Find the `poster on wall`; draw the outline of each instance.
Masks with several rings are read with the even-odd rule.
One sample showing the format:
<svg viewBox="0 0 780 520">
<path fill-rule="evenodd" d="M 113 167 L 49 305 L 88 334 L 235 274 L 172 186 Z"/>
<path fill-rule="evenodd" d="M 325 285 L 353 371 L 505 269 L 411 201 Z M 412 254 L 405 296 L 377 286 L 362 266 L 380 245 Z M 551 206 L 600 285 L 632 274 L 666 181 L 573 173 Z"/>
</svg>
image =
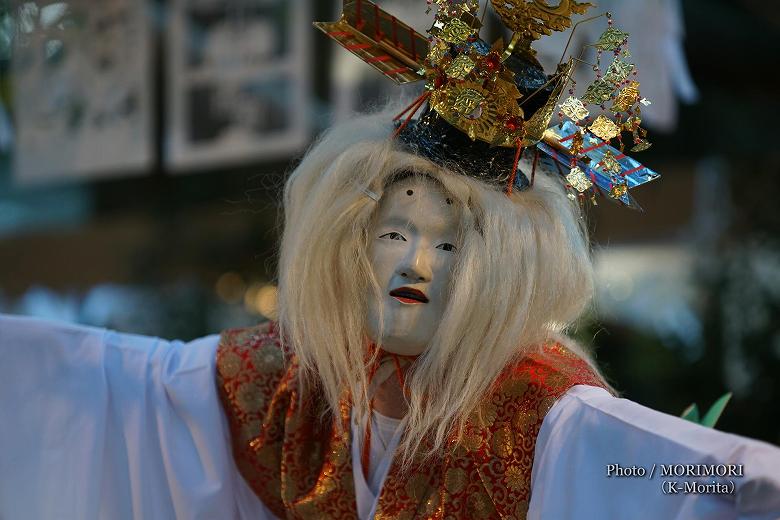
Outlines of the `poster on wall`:
<svg viewBox="0 0 780 520">
<path fill-rule="evenodd" d="M 20 2 L 15 10 L 16 30 L 11 62 L 12 102 L 15 137 L 13 168 L 15 180 L 21 184 L 72 178 L 106 177 L 145 173 L 152 161 L 152 129 L 151 116 L 152 80 L 150 66 L 152 27 L 144 3 L 136 0 L 70 0 L 66 2 Z"/>
<path fill-rule="evenodd" d="M 209 168 L 288 157 L 300 151 L 309 141 L 309 45 L 312 29 L 307 0 L 171 0 L 167 44 L 168 123 L 166 149 L 167 168 L 174 173 L 184 173 L 200 168 Z"/>
</svg>

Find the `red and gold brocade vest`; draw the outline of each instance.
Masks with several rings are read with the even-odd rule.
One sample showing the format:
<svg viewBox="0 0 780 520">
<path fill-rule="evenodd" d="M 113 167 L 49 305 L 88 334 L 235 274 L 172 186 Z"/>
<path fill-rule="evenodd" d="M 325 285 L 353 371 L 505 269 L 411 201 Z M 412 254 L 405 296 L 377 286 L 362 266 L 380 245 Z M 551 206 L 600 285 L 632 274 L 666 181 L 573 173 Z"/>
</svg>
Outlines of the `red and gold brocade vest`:
<svg viewBox="0 0 780 520">
<path fill-rule="evenodd" d="M 340 416 L 329 422 L 320 420 L 321 403 L 306 399 L 300 405 L 296 388 L 295 359 L 285 359 L 273 322 L 260 326 L 223 332 L 217 355 L 217 377 L 222 400 L 230 425 L 235 459 L 242 475 L 264 504 L 280 518 L 321 519 L 358 519 L 351 456 L 350 410 L 346 398 L 341 403 Z M 481 405 L 482 421 L 475 419 L 469 421 L 462 441 L 434 463 L 415 461 L 411 477 L 402 475 L 397 461 L 392 464 L 381 489 L 375 519 L 525 519 L 530 497 L 530 482 L 536 439 L 544 417 L 555 401 L 577 383 L 603 387 L 602 382 L 586 363 L 560 344 L 545 346 L 546 356 L 527 356 L 504 370 Z M 341 432 L 334 426 L 339 419 L 343 423 Z"/>
</svg>

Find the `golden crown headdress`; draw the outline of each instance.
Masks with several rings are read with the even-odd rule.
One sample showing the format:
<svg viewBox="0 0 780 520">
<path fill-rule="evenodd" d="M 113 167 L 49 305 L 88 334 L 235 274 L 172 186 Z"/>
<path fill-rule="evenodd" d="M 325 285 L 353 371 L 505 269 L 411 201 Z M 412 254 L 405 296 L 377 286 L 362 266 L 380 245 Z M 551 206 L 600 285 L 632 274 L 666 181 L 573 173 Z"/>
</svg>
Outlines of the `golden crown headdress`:
<svg viewBox="0 0 780 520">
<path fill-rule="evenodd" d="M 573 0 L 561 0 L 554 7 L 541 0 L 492 0 L 488 1 L 513 36 L 507 43 L 500 39 L 490 46 L 479 37 L 487 2 L 479 17 L 479 0 L 428 0 L 429 10 L 435 9 L 435 17 L 427 38 L 368 0 L 344 0 L 342 16 L 337 22 L 315 22 L 316 27 L 398 84 L 425 81 L 425 92 L 397 117 L 395 135 L 413 151 L 460 172 L 505 185 L 507 193 L 531 187 L 540 153 L 562 173 L 571 198 L 596 202 L 595 195 L 599 193 L 633 208 L 640 208 L 627 191 L 660 176 L 624 154 L 623 133 L 631 133 L 631 151 L 638 152 L 651 146 L 641 125 L 641 106 L 650 102 L 641 97 L 634 64 L 627 49 L 628 34 L 614 27 L 610 14 L 606 13 L 608 27 L 594 44 L 598 60 L 592 66 L 596 77 L 581 97 L 575 97 L 572 75 L 580 56 L 561 60 L 553 74 L 546 74 L 530 45 L 545 35 L 572 27 L 572 15 L 583 14 L 593 5 Z M 517 167 L 524 151 L 534 149 L 530 178 Z M 600 67 L 604 51 L 614 55 L 605 71 Z M 562 123 L 549 127 L 557 106 Z M 593 117 L 589 105 L 598 107 L 600 114 Z M 560 98 L 568 86 L 570 95 L 561 103 Z M 415 114 L 425 106 L 421 116 L 413 120 Z"/>
</svg>

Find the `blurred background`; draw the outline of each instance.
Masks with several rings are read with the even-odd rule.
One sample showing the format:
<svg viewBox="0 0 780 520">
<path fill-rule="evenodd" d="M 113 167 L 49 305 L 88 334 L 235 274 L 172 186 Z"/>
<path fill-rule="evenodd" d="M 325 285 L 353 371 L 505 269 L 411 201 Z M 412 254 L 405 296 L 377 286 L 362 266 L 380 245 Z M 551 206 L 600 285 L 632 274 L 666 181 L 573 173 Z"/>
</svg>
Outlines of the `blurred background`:
<svg viewBox="0 0 780 520">
<path fill-rule="evenodd" d="M 400 89 L 310 27 L 313 20 L 336 20 L 341 2 L 317 0 L 78 0 L 60 2 L 0 0 L 0 312 L 40 316 L 183 340 L 272 318 L 275 312 L 274 270 L 279 226 L 278 194 L 283 180 L 318 131 L 400 95 L 412 96 L 420 84 Z M 663 177 L 632 192 L 645 211 L 639 213 L 604 202 L 588 211 L 598 278 L 598 293 L 594 310 L 577 329 L 577 336 L 592 346 L 610 381 L 628 398 L 677 416 L 693 401 L 706 410 L 723 392 L 735 394 L 717 428 L 780 444 L 780 213 L 774 191 L 778 189 L 780 153 L 773 143 L 770 114 L 780 114 L 780 103 L 771 65 L 780 51 L 780 15 L 761 1 L 738 0 L 604 0 L 598 11 L 612 10 L 616 25 L 632 34 L 629 43 L 645 96 L 653 102 L 642 112 L 654 147 L 636 157 Z M 430 21 L 424 0 L 393 0 L 379 4 L 422 32 Z M 549 71 L 560 55 L 568 33 L 536 46 Z M 574 37 L 576 45 L 594 41 L 605 27 L 602 21 L 583 26 Z M 489 15 L 484 31 L 493 38 L 501 35 L 501 26 Z"/>
</svg>

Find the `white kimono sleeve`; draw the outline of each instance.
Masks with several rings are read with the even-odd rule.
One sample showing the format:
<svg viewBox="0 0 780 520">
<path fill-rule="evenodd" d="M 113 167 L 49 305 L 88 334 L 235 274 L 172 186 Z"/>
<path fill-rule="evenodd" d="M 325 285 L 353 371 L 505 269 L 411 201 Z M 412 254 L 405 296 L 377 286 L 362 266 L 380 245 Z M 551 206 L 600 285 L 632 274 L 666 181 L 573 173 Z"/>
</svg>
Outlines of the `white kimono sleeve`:
<svg viewBox="0 0 780 520">
<path fill-rule="evenodd" d="M 633 519 L 780 520 L 780 449 L 769 444 L 703 427 L 688 421 L 652 410 L 631 401 L 613 397 L 603 389 L 586 386 L 575 386 L 556 403 L 545 418 L 537 440 L 528 519 Z"/>
<path fill-rule="evenodd" d="M 5 520 L 28 519 L 255 519 L 274 519 L 237 472 L 232 456 L 229 434 L 215 383 L 215 355 L 219 337 L 215 335 L 185 343 L 20 317 L 0 316 L 0 518 Z"/>
</svg>

